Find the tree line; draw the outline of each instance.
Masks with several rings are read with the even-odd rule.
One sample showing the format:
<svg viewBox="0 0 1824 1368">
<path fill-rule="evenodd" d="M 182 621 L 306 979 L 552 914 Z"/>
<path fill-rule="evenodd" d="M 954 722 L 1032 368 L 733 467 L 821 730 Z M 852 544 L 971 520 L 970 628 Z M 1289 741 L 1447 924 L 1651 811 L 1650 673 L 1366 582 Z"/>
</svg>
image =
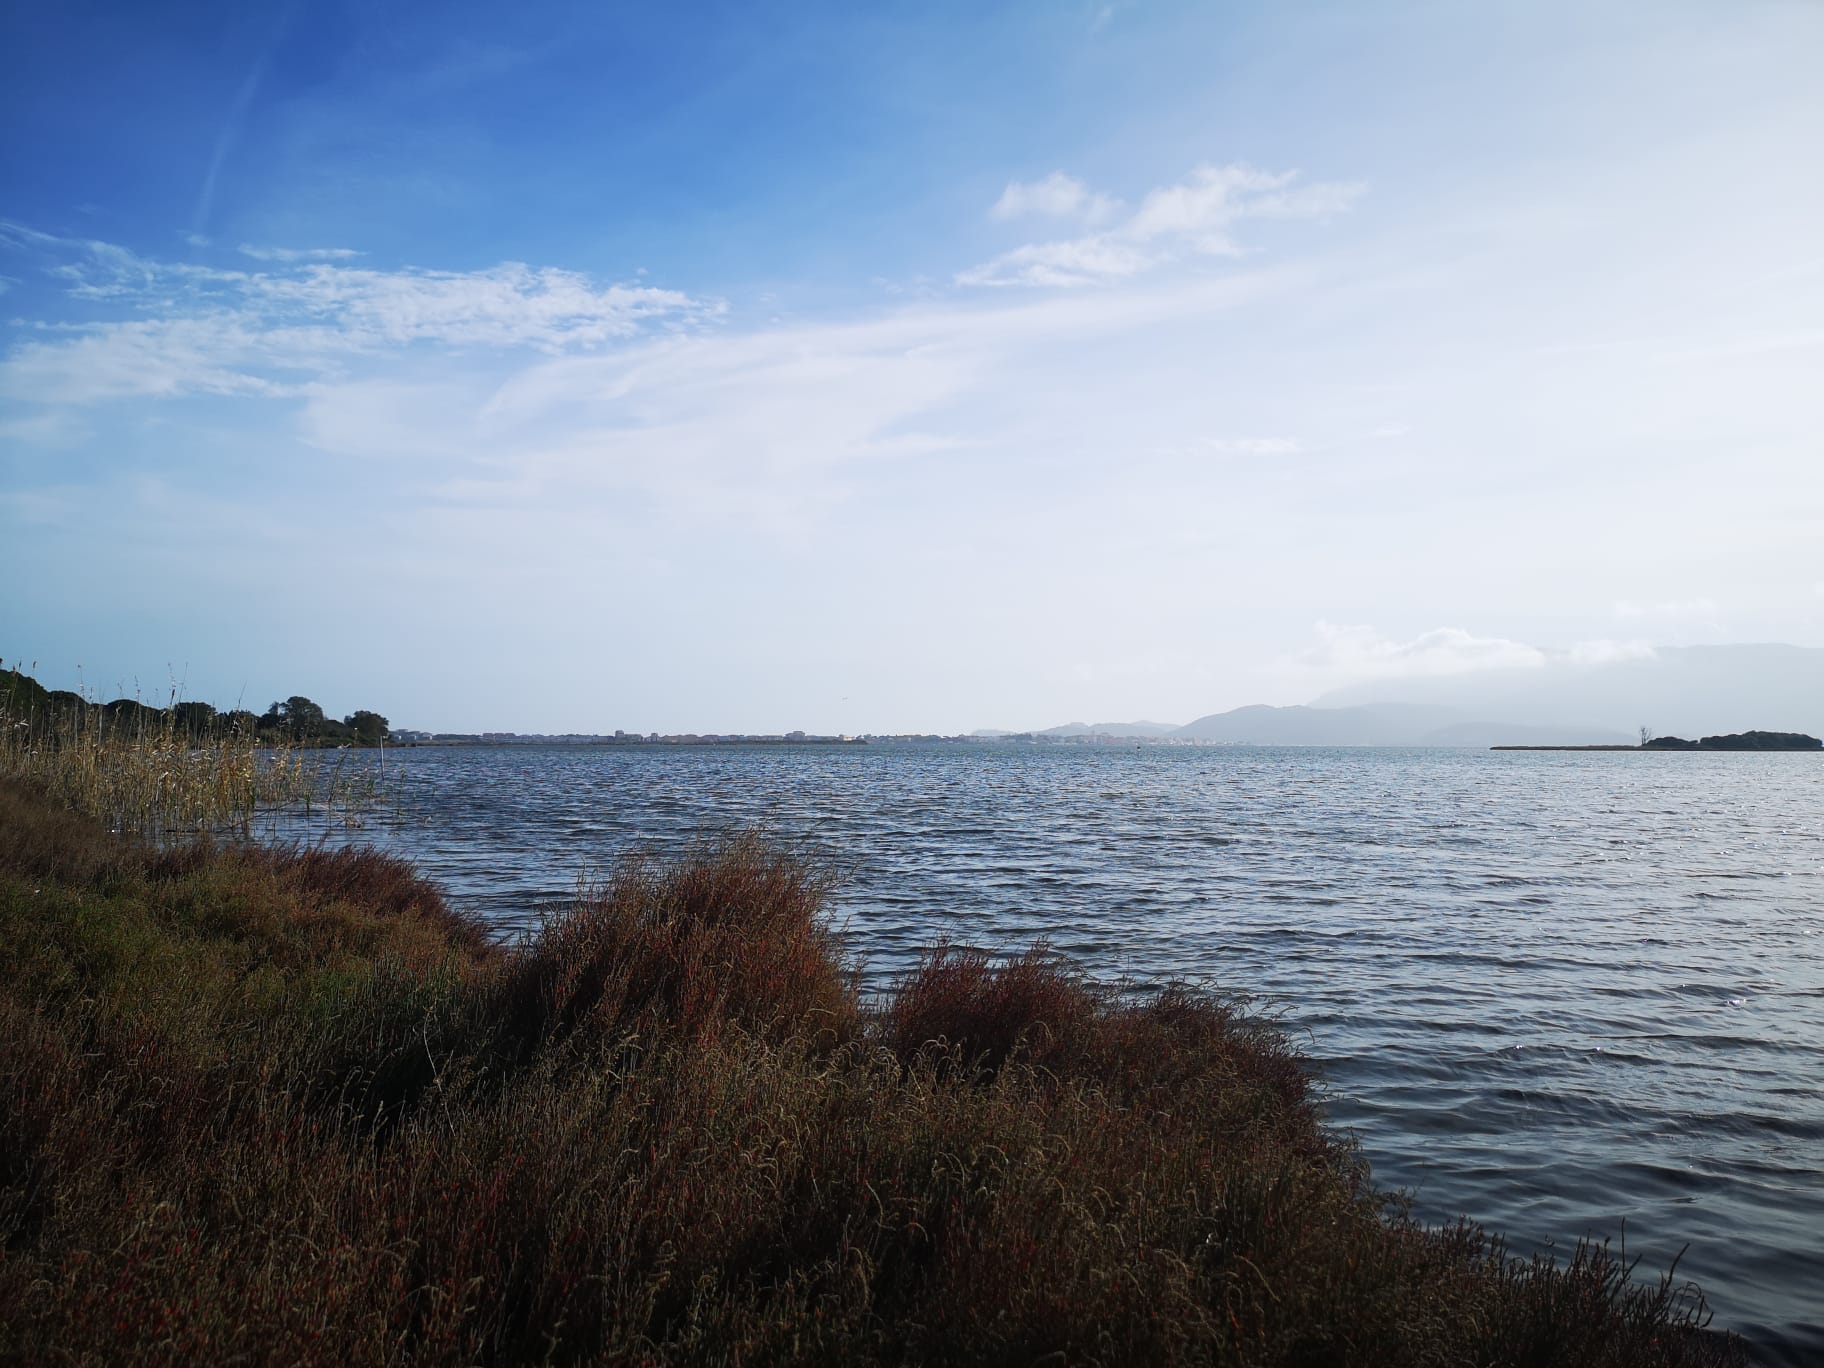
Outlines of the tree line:
<svg viewBox="0 0 1824 1368">
<path fill-rule="evenodd" d="M 338 720 L 310 698 L 298 694 L 272 704 L 261 714 L 242 708 L 220 710 L 205 702 L 175 700 L 163 708 L 125 697 L 98 704 L 73 691 L 48 689 L 16 667 L 0 671 L 0 714 L 12 725 L 52 734 L 94 726 L 140 732 L 170 729 L 198 742 L 240 737 L 311 746 L 347 745 L 378 746 L 390 736 L 390 720 L 376 712 L 360 708 Z"/>
<path fill-rule="evenodd" d="M 1694 741 L 1676 736 L 1654 736 L 1643 732 L 1642 748 L 1677 750 L 1803 750 L 1824 749 L 1824 740 L 1806 734 L 1757 730 L 1742 733 L 1706 736 Z"/>
</svg>

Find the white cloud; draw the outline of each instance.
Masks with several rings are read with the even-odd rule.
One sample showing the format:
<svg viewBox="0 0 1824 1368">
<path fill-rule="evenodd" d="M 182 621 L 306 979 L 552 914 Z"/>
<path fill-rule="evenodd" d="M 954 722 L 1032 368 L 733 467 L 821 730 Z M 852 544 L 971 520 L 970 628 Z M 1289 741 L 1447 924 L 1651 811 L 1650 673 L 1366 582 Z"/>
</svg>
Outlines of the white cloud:
<svg viewBox="0 0 1824 1368">
<path fill-rule="evenodd" d="M 1041 297 L 998 297 L 994 306 L 922 305 L 859 321 L 684 332 L 591 353 L 547 357 L 452 378 L 447 364 L 360 372 L 310 386 L 302 417 L 304 439 L 322 449 L 422 468 L 441 502 L 468 507 L 640 508 L 647 526 L 674 517 L 786 533 L 843 501 L 903 480 L 920 494 L 953 480 L 959 493 L 1030 445 L 1055 452 L 1082 442 L 1100 453 L 1136 440 L 1128 403 L 1085 401 L 1100 416 L 1091 427 L 1058 403 L 1059 379 L 1034 355 L 1136 335 L 1143 339 L 1182 320 L 1214 317 L 1288 283 L 1289 277 L 1262 272 L 1177 288 Z M 1149 423 L 1162 421 L 1167 404 L 1140 403 Z M 1106 376 L 1071 388 L 1115 384 Z"/>
<path fill-rule="evenodd" d="M 50 341 L 35 340 L 14 348 L 0 364 L 0 397 L 44 405 L 83 405 L 138 396 L 171 397 L 182 395 L 291 395 L 303 357 L 288 357 L 278 338 L 254 334 L 231 317 L 114 323 L 86 329 L 62 330 Z M 274 370 L 294 372 L 291 381 L 274 377 Z"/>
<path fill-rule="evenodd" d="M 74 257 L 47 267 L 46 274 L 62 282 L 73 297 L 93 301 L 116 299 L 131 300 L 145 307 L 165 305 L 181 293 L 191 294 L 247 280 L 245 275 L 187 263 L 163 262 L 142 256 L 126 248 L 100 241 L 45 240 L 67 250 Z"/>
<path fill-rule="evenodd" d="M 1233 255 L 1238 249 L 1225 233 L 1233 222 L 1246 218 L 1323 218 L 1347 210 L 1363 191 L 1357 184 L 1321 183 L 1297 187 L 1298 172 L 1268 173 L 1241 163 L 1222 167 L 1201 167 L 1177 185 L 1155 189 L 1147 195 L 1124 231 L 1137 239 L 1184 238 L 1200 251 Z"/>
<path fill-rule="evenodd" d="M 634 335 L 646 321 L 665 318 L 675 321 L 701 319 L 720 312 L 720 306 L 661 288 L 615 284 L 598 288 L 581 273 L 509 262 L 484 270 L 468 272 L 413 270 L 390 272 L 315 264 L 300 272 L 258 276 L 246 291 L 252 303 L 289 315 L 322 320 L 357 341 L 392 343 L 431 341 L 454 346 L 529 347 L 554 353 Z"/>
<path fill-rule="evenodd" d="M 1314 628 L 1320 641 L 1295 657 L 1298 668 L 1328 677 L 1356 681 L 1434 677 L 1494 670 L 1535 670 L 1551 666 L 1607 664 L 1655 657 L 1654 649 L 1644 641 L 1587 640 L 1565 648 L 1543 648 L 1506 638 L 1478 636 L 1462 628 L 1436 628 L 1404 641 L 1390 639 L 1367 625 L 1342 626 L 1320 621 Z"/>
<path fill-rule="evenodd" d="M 84 403 L 137 395 L 218 394 L 292 395 L 308 380 L 336 375 L 355 356 L 420 344 L 449 348 L 524 349 L 553 354 L 584 350 L 631 337 L 650 326 L 689 327 L 719 315 L 722 305 L 661 288 L 617 283 L 599 286 L 583 273 L 510 262 L 470 272 L 357 268 L 297 254 L 273 258 L 275 265 L 243 271 L 155 260 L 106 242 L 64 239 L 0 223 L 0 243 L 48 259 L 43 269 L 74 297 L 131 311 L 128 317 L 48 328 L 12 349 L 0 366 L 0 394 L 38 403 Z"/>
<path fill-rule="evenodd" d="M 1077 219 L 1093 225 L 1105 221 L 1117 212 L 1120 203 L 1110 197 L 1092 192 L 1080 181 L 1060 171 L 1055 171 L 1041 180 L 1030 182 L 1010 182 L 990 211 L 990 217 L 999 222 L 1026 216 L 1038 216 Z"/>
<path fill-rule="evenodd" d="M 1542 649 L 1505 638 L 1479 637 L 1461 628 L 1437 628 L 1406 641 L 1391 640 L 1367 625 L 1343 626 L 1321 621 L 1314 626 L 1320 642 L 1297 656 L 1297 663 L 1314 671 L 1360 679 L 1377 679 L 1444 675 L 1499 668 L 1539 668 L 1549 663 L 1549 655 Z"/>
<path fill-rule="evenodd" d="M 348 260 L 361 255 L 357 250 L 342 248 L 316 248 L 298 249 L 242 243 L 237 250 L 243 255 L 256 260 L 267 262 L 289 263 Z M 208 244 L 206 240 L 201 245 Z"/>
<path fill-rule="evenodd" d="M 1098 235 L 1078 239 L 1029 244 L 1012 250 L 983 265 L 957 274 L 956 283 L 969 286 L 1020 285 L 1058 287 L 1108 283 L 1136 276 L 1156 263 L 1152 253 L 1108 236 Z"/>
<path fill-rule="evenodd" d="M 1229 231 L 1236 223 L 1251 219 L 1324 219 L 1347 210 L 1364 191 L 1358 183 L 1322 182 L 1300 185 L 1296 171 L 1270 172 L 1241 164 L 1199 167 L 1179 183 L 1151 190 L 1127 219 L 1075 238 L 1023 244 L 956 275 L 956 283 L 968 286 L 1009 286 L 1070 287 L 1119 281 L 1188 256 L 1236 256 L 1243 250 Z M 1092 227 L 1117 216 L 1118 202 L 1094 192 L 1060 171 L 1039 182 L 1010 184 L 990 212 L 999 221 L 1032 214 L 1079 218 Z"/>
</svg>

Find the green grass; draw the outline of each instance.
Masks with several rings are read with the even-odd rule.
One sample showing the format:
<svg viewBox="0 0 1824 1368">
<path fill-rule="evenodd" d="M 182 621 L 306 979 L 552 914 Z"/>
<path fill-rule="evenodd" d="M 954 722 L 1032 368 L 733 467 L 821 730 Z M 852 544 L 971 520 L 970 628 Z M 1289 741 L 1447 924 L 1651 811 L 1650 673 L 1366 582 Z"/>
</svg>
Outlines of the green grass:
<svg viewBox="0 0 1824 1368">
<path fill-rule="evenodd" d="M 1733 1341 L 1701 1333 L 1702 1307 L 1667 1279 L 1635 1283 L 1603 1247 L 1582 1247 L 1566 1265 L 1515 1262 L 1477 1229 L 1425 1230 L 1370 1186 L 1353 1148 L 1322 1128 L 1306 1069 L 1281 1034 L 1234 1006 L 1181 987 L 1147 997 L 1109 992 L 1039 950 L 1006 964 L 938 948 L 883 1003 L 864 1005 L 823 915 L 829 886 L 815 869 L 741 836 L 675 866 L 631 865 L 521 945 L 498 947 L 398 861 L 367 853 L 132 844 L 18 784 L 0 784 L 0 1360 L 74 1363 L 715 1363 L 1722 1364 L 1742 1361 Z"/>
</svg>

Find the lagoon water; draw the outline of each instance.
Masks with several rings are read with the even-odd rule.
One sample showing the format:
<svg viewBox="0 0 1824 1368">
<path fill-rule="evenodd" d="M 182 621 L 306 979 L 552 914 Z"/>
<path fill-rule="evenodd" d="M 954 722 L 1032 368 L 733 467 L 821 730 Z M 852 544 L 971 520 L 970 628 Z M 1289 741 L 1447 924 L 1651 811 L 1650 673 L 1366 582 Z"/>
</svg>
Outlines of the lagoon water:
<svg viewBox="0 0 1824 1368">
<path fill-rule="evenodd" d="M 525 927 L 632 846 L 663 853 L 717 828 L 758 822 L 847 872 L 837 910 L 876 984 L 936 939 L 1013 950 L 1040 936 L 1094 972 L 1149 982 L 1179 975 L 1266 1000 L 1323 1068 L 1331 1120 L 1356 1132 L 1380 1186 L 1405 1189 L 1430 1221 L 1466 1215 L 1507 1234 L 1515 1252 L 1606 1236 L 1657 1272 L 1689 1245 L 1677 1272 L 1702 1284 L 1720 1326 L 1743 1331 L 1771 1362 L 1824 1363 L 1824 757 L 1810 754 L 1603 753 L 877 744 L 867 746 L 430 748 L 388 753 L 390 803 L 348 835 L 408 854 L 458 901 L 508 928 Z"/>
</svg>

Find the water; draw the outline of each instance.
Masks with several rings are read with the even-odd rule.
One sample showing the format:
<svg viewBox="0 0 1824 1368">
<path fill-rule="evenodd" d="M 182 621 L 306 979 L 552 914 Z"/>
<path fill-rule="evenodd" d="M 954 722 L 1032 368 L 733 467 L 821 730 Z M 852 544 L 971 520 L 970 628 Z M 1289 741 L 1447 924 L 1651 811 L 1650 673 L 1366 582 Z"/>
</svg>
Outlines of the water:
<svg viewBox="0 0 1824 1368">
<path fill-rule="evenodd" d="M 674 850 L 704 830 L 756 821 L 849 872 L 838 910 L 877 983 L 934 940 L 1016 949 L 1040 935 L 1094 971 L 1150 981 L 1181 975 L 1269 998 L 1325 1071 L 1331 1120 L 1357 1132 L 1380 1185 L 1408 1189 L 1426 1219 L 1473 1218 L 1508 1235 L 1516 1252 L 1606 1235 L 1659 1271 L 1690 1244 L 1678 1271 L 1703 1285 L 1720 1325 L 1743 1331 L 1773 1362 L 1824 1363 L 1824 756 L 1678 754 L 870 745 L 866 747 L 425 749 L 391 753 L 404 801 L 354 834 L 408 853 L 458 901 L 506 927 L 524 926 L 631 845 Z"/>
</svg>

